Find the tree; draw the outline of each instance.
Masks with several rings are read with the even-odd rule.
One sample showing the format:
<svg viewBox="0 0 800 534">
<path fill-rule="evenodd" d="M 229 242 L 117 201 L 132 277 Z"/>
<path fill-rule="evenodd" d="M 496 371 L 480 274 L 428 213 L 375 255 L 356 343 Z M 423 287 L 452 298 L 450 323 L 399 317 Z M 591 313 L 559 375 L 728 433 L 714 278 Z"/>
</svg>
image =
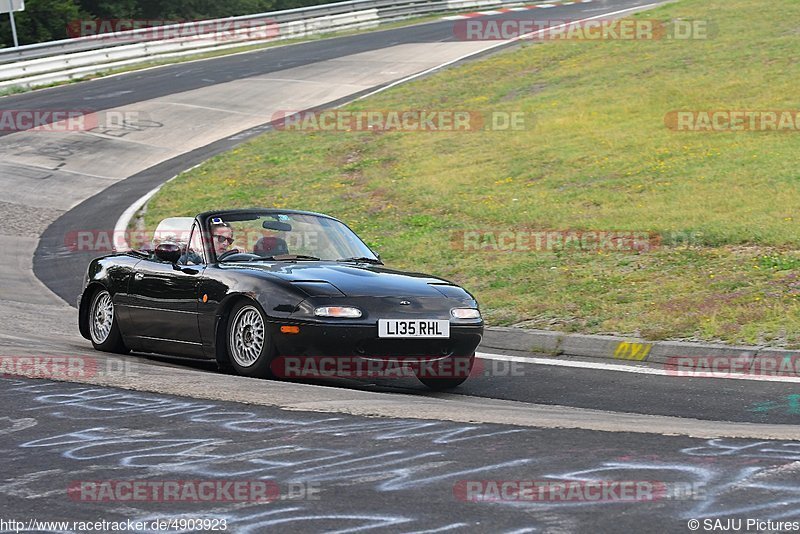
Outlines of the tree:
<svg viewBox="0 0 800 534">
<path fill-rule="evenodd" d="M 138 0 L 78 0 L 81 11 L 89 15 L 90 18 L 97 19 L 131 19 L 140 17 L 140 5 L 142 2 Z"/>
<path fill-rule="evenodd" d="M 28 0 L 25 4 L 25 11 L 14 13 L 20 45 L 68 38 L 67 26 L 70 22 L 80 18 L 80 8 L 75 0 Z M 8 15 L 2 13 L 0 25 L 0 40 L 4 46 L 13 46 L 13 39 Z"/>
<path fill-rule="evenodd" d="M 223 3 L 216 0 L 26 0 L 26 11 L 15 13 L 20 44 L 28 44 L 74 37 L 81 20 L 91 20 L 140 19 L 156 21 L 189 21 L 211 19 L 260 13 L 283 9 L 327 3 L 334 0 L 229 0 Z M 13 42 L 8 16 L 4 15 L 0 24 L 0 42 L 5 46 L 11 46 Z"/>
</svg>

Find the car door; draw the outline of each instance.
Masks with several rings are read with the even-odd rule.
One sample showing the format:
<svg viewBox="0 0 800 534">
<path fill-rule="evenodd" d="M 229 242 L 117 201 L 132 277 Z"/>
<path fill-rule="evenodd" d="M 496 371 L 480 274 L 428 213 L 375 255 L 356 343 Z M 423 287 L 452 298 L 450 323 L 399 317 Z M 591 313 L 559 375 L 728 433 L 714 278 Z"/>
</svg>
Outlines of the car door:
<svg viewBox="0 0 800 534">
<path fill-rule="evenodd" d="M 205 253 L 202 246 L 197 246 L 196 242 L 202 242 L 197 223 L 192 228 L 188 250 L 177 264 L 161 261 L 154 256 L 137 264 L 130 285 L 130 318 L 134 335 L 138 337 L 144 350 L 190 356 L 202 356 L 203 352 L 198 320 L 198 288 L 206 266 Z"/>
</svg>

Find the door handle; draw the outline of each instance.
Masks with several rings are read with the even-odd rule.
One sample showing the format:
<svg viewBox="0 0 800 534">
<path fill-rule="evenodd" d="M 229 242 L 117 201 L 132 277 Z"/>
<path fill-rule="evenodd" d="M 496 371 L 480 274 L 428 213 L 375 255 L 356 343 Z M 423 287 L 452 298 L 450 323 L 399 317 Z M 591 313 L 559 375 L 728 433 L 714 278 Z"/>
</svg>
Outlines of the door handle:
<svg viewBox="0 0 800 534">
<path fill-rule="evenodd" d="M 135 273 L 134 277 L 136 281 L 141 281 L 144 277 L 145 276 L 141 273 L 137 273 L 139 272 Z"/>
</svg>

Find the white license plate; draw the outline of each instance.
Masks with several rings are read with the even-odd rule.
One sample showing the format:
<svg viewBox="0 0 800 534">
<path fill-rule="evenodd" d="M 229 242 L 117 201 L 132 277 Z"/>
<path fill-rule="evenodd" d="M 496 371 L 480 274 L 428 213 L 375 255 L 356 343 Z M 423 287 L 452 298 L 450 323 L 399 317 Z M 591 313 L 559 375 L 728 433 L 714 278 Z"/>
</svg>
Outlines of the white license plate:
<svg viewBox="0 0 800 534">
<path fill-rule="evenodd" d="M 450 324 L 448 320 L 419 320 L 397 319 L 382 319 L 378 321 L 378 334 L 379 338 L 449 338 L 449 332 Z"/>
</svg>

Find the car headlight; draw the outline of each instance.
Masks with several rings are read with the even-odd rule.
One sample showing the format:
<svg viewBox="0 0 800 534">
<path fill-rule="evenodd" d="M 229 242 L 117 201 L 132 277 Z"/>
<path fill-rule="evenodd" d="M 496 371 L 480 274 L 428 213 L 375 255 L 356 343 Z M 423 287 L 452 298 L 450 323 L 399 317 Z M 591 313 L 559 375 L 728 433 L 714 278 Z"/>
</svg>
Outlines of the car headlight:
<svg viewBox="0 0 800 534">
<path fill-rule="evenodd" d="M 361 310 L 357 308 L 348 306 L 324 306 L 322 307 L 317 307 L 314 311 L 314 315 L 320 317 L 352 318 L 360 318 L 362 314 Z"/>
<path fill-rule="evenodd" d="M 458 319 L 480 319 L 481 315 L 479 310 L 474 308 L 455 308 L 451 310 L 451 317 Z"/>
</svg>

